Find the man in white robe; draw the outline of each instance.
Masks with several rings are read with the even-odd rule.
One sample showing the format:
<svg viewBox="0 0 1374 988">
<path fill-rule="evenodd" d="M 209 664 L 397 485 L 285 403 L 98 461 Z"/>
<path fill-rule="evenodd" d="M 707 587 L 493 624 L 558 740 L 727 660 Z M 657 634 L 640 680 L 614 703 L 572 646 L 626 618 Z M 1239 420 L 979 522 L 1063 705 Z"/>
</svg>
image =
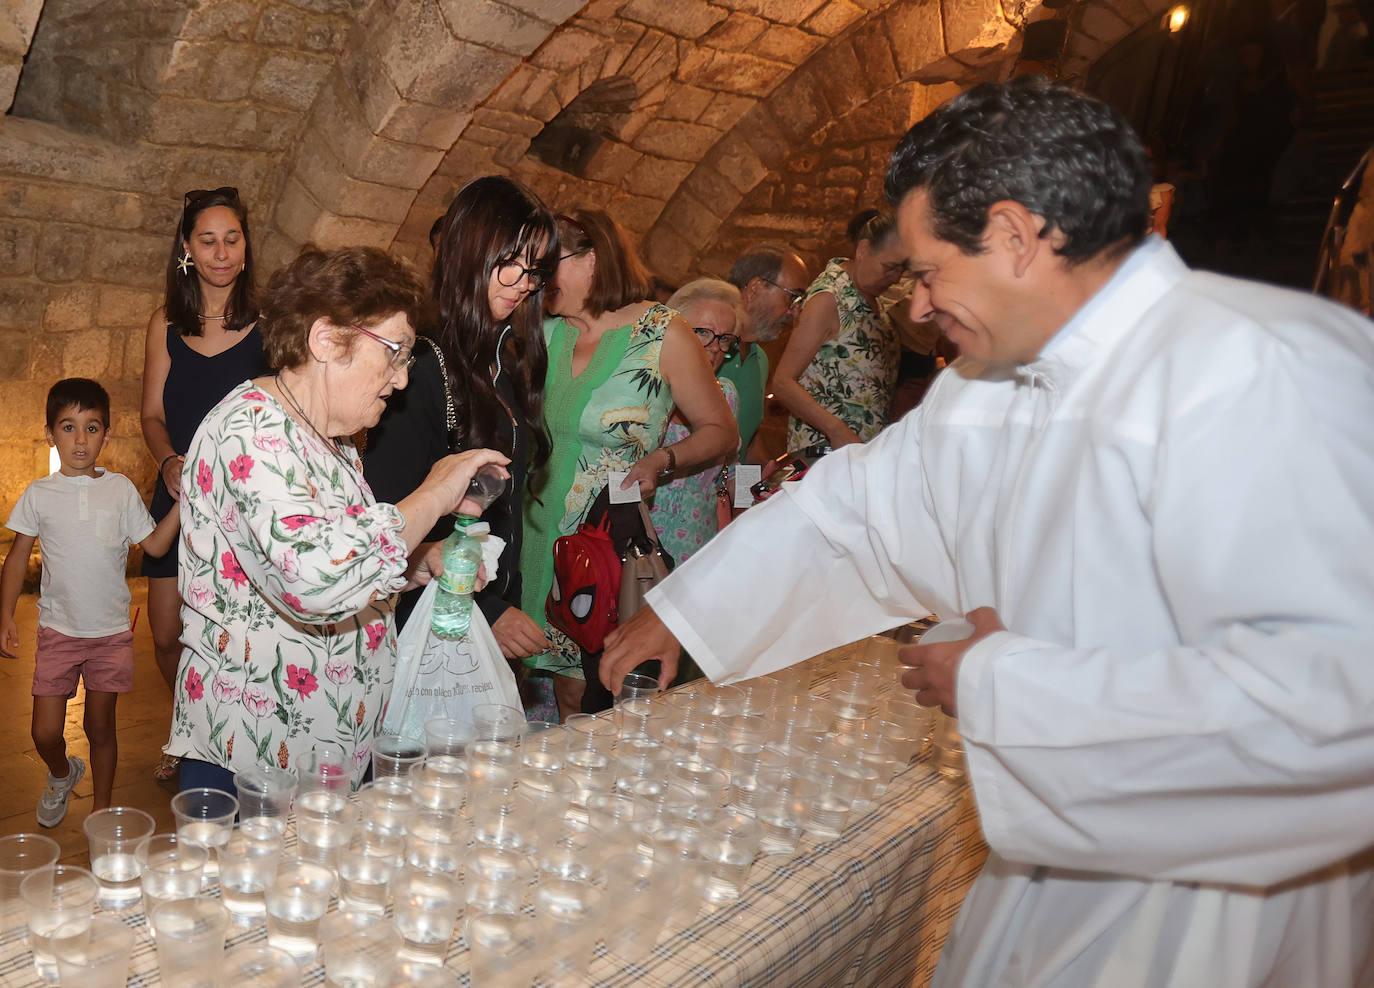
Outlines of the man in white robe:
<svg viewBox="0 0 1374 988">
<path fill-rule="evenodd" d="M 610 638 L 601 669 L 611 690 L 641 660 L 661 657 L 670 676 L 680 642 L 714 681 L 747 679 L 921 615 L 969 616 L 972 638 L 903 650 L 904 684 L 958 716 L 990 857 L 966 902 L 935 977 L 938 986 L 1343 988 L 1374 985 L 1374 369 L 1374 326 L 1349 310 L 1297 293 L 1188 270 L 1166 242 L 1145 236 L 1149 174 L 1140 144 L 1115 112 L 1083 96 L 1021 79 L 972 89 L 914 127 L 896 151 L 887 184 L 917 286 L 912 318 L 933 318 L 962 351 L 918 408 L 867 445 L 842 449 L 731 526 L 647 596 L 650 605 Z"/>
</svg>

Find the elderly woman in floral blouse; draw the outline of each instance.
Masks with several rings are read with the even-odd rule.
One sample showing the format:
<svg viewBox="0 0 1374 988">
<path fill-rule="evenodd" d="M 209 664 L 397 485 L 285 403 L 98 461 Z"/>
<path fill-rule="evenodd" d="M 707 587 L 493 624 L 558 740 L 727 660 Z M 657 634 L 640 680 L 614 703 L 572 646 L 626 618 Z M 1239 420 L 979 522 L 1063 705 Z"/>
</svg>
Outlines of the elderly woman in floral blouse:
<svg viewBox="0 0 1374 988">
<path fill-rule="evenodd" d="M 182 756 L 181 787 L 233 788 L 232 773 L 265 761 L 288 769 L 306 764 L 317 742 L 338 743 L 351 761 L 354 783 L 363 775 L 390 690 L 395 656 L 391 597 L 402 588 L 426 581 L 437 566 L 437 546 L 414 552 L 439 516 L 459 508 L 471 476 L 486 463 L 504 464 L 507 458 L 491 450 L 473 450 L 439 460 L 416 491 L 396 504 L 376 504 L 349 436 L 376 424 L 392 391 L 405 387 L 425 295 L 416 275 L 381 251 L 365 247 L 326 251 L 309 248 L 274 276 L 262 301 L 260 324 L 271 375 L 240 384 L 205 417 L 185 459 L 181 501 L 183 549 L 179 576 L 185 628 L 168 754 Z"/>
</svg>

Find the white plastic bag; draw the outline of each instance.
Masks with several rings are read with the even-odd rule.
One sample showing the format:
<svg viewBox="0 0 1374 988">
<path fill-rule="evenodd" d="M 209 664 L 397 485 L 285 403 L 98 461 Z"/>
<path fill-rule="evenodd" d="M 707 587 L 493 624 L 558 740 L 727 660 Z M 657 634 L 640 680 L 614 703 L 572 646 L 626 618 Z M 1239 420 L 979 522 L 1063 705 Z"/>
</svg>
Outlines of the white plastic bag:
<svg viewBox="0 0 1374 988">
<path fill-rule="evenodd" d="M 446 717 L 471 725 L 473 708 L 484 703 L 504 704 L 521 710 L 522 705 L 515 677 L 479 607 L 473 605 L 468 636 L 458 641 L 439 639 L 429 628 L 439 583 L 432 581 L 425 588 L 398 639 L 398 653 L 392 692 L 382 730 L 424 742 L 424 723 L 431 718 Z"/>
</svg>

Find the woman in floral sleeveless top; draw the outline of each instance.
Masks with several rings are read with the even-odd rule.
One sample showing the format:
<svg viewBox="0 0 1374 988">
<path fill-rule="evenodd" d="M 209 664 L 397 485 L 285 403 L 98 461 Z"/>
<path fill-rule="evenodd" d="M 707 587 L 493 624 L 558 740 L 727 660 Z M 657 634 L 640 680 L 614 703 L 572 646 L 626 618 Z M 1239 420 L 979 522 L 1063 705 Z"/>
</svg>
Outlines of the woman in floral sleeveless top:
<svg viewBox="0 0 1374 988">
<path fill-rule="evenodd" d="M 531 668 L 552 674 L 561 716 L 583 708 L 584 681 L 594 681 L 589 704 L 599 710 L 610 699 L 592 674 L 598 656 L 585 656 L 573 641 L 547 623 L 544 605 L 553 580 L 552 542 L 576 529 L 612 471 L 627 472 L 626 488 L 638 482 L 645 501 L 665 478 L 733 452 L 738 440 L 735 424 L 702 347 L 685 322 L 671 308 L 642 301 L 649 293 L 649 278 L 618 225 L 600 210 L 582 210 L 558 218 L 562 254 L 549 307 L 556 315 L 545 323 L 548 363 L 544 409 L 553 445 L 545 480 L 536 498 L 526 498 L 525 539 L 522 549 L 523 611 L 542 620 L 553 648 L 526 661 Z M 660 445 L 672 406 L 680 408 L 691 430 L 688 436 L 666 448 Z"/>
<path fill-rule="evenodd" d="M 896 380 L 900 350 L 898 334 L 876 299 L 901 278 L 905 267 L 895 222 L 889 214 L 875 214 L 856 231 L 853 257 L 832 259 L 806 292 L 804 306 L 771 381 L 775 395 L 790 412 L 787 442 L 789 450 L 827 441 L 832 448 L 872 439 L 887 423 L 886 413 Z"/>
</svg>

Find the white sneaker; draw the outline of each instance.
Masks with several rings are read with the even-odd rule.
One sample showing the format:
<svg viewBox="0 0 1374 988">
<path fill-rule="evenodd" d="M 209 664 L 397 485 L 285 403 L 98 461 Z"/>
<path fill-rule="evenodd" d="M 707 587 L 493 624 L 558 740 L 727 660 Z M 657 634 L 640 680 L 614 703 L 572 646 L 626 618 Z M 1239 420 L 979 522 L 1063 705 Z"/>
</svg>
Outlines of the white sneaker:
<svg viewBox="0 0 1374 988">
<path fill-rule="evenodd" d="M 75 756 L 68 756 L 69 773 L 63 778 L 54 778 L 49 772 L 47 787 L 39 801 L 36 814 L 38 823 L 45 828 L 55 827 L 63 820 L 67 812 L 69 795 L 78 782 L 84 777 L 86 766 L 83 760 Z"/>
</svg>

